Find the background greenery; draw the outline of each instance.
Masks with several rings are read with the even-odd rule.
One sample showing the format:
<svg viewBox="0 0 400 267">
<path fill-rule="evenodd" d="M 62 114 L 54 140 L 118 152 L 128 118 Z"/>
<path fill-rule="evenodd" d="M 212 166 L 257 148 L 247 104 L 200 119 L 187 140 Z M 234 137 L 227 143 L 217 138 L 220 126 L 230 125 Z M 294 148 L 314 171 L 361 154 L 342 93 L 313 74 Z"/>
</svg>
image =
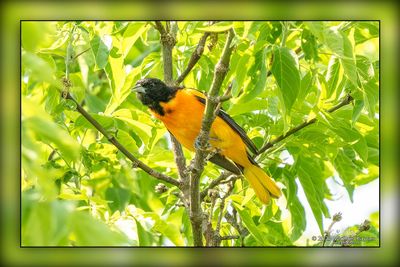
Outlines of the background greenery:
<svg viewBox="0 0 400 267">
<path fill-rule="evenodd" d="M 9 2 L 2 4 L 1 21 L 3 42 L 1 47 L 2 55 L 1 67 L 2 101 L 2 152 L 1 163 L 6 168 L 1 168 L 2 180 L 1 194 L 2 220 L 1 230 L 2 236 L 2 259 L 5 263 L 23 265 L 56 265 L 62 262 L 66 264 L 111 264 L 130 263 L 185 264 L 189 262 L 204 262 L 208 260 L 212 262 L 242 264 L 267 262 L 275 264 L 302 263 L 336 264 L 353 263 L 391 265 L 396 261 L 397 225 L 396 203 L 398 188 L 395 169 L 398 159 L 396 150 L 398 146 L 396 116 L 398 85 L 397 72 L 398 42 L 396 7 L 395 3 L 383 2 L 363 4 L 358 2 L 336 3 L 319 3 L 313 4 L 298 2 L 289 5 L 277 3 L 271 4 L 240 3 L 228 5 L 216 4 L 211 9 L 208 3 L 182 3 L 178 4 L 171 2 L 162 9 L 157 6 L 149 4 L 95 3 L 83 2 L 67 5 L 60 3 L 38 3 L 33 2 Z M 232 13 L 238 19 L 298 19 L 300 14 L 302 19 L 381 19 L 381 45 L 382 69 L 381 76 L 382 82 L 381 111 L 383 119 L 381 124 L 382 142 L 381 146 L 383 166 L 381 175 L 383 178 L 381 196 L 382 218 L 385 223 L 381 233 L 384 240 L 380 249 L 335 250 L 323 249 L 294 250 L 290 249 L 248 249 L 235 251 L 223 249 L 202 252 L 192 249 L 187 250 L 179 249 L 172 250 L 150 249 L 56 249 L 19 249 L 19 180 L 20 174 L 19 167 L 19 127 L 20 119 L 18 110 L 20 105 L 19 89 L 20 76 L 16 74 L 18 67 L 20 46 L 19 37 L 19 19 L 42 19 L 65 18 L 74 19 L 87 18 L 124 19 L 157 17 L 174 19 L 178 18 L 205 19 L 209 18 L 232 19 Z"/>
<path fill-rule="evenodd" d="M 193 241 L 188 215 L 177 196 L 176 187 L 154 190 L 159 182 L 139 169 L 133 169 L 124 156 L 75 111 L 75 103 L 60 97 L 61 82 L 68 69 L 72 95 L 110 132 L 137 157 L 158 171 L 177 177 L 177 172 L 164 126 L 152 118 L 130 90 L 138 79 L 145 77 L 162 77 L 162 62 L 159 33 L 150 22 L 25 22 L 21 23 L 22 44 L 21 86 L 22 95 L 22 245 L 137 245 L 142 246 L 191 245 Z M 223 87 L 231 83 L 233 98 L 223 107 L 245 130 L 258 147 L 306 120 L 316 117 L 318 122 L 289 137 L 259 157 L 258 161 L 283 187 L 285 198 L 268 206 L 262 205 L 246 182 L 237 181 L 233 193 L 226 198 L 217 199 L 215 205 L 207 198 L 202 208 L 210 214 L 212 224 L 216 226 L 220 213 L 239 214 L 238 222 L 249 231 L 239 239 L 222 241 L 223 246 L 263 246 L 322 245 L 308 238 L 298 241 L 307 224 L 304 208 L 297 195 L 298 186 L 302 187 L 319 227 L 320 235 L 324 235 L 323 217 L 331 216 L 324 200 L 334 198 L 325 181 L 331 177 L 345 187 L 352 200 L 354 188 L 379 178 L 379 145 L 378 140 L 379 22 L 263 22 L 219 22 L 209 27 L 207 22 L 180 22 L 170 24 L 177 34 L 174 52 L 174 74 L 182 72 L 204 32 L 212 32 L 204 54 L 184 82 L 186 86 L 206 91 L 210 88 L 214 69 L 225 41 L 225 31 L 232 27 L 236 34 L 233 44 L 235 48 Z M 365 235 L 371 237 L 371 241 L 351 244 L 358 246 L 379 245 L 378 216 L 373 216 L 372 228 L 361 234 L 356 226 L 347 231 L 346 236 Z M 202 183 L 205 188 L 218 174 L 218 168 L 208 163 Z M 349 93 L 355 102 L 331 114 L 326 111 L 339 103 Z M 223 219 L 220 231 L 222 235 L 239 235 L 238 229 Z M 222 184 L 217 190 L 223 193 L 227 189 Z M 193 156 L 186 150 L 187 159 Z"/>
</svg>

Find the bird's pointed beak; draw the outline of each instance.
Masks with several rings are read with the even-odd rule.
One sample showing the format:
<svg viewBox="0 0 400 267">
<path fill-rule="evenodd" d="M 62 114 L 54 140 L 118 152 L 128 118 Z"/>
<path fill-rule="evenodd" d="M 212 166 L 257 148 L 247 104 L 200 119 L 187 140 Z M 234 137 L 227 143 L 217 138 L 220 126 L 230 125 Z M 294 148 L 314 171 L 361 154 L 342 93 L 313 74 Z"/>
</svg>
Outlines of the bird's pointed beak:
<svg viewBox="0 0 400 267">
<path fill-rule="evenodd" d="M 131 89 L 132 92 L 143 93 L 147 92 L 146 91 L 146 88 L 140 85 L 137 85 Z"/>
</svg>

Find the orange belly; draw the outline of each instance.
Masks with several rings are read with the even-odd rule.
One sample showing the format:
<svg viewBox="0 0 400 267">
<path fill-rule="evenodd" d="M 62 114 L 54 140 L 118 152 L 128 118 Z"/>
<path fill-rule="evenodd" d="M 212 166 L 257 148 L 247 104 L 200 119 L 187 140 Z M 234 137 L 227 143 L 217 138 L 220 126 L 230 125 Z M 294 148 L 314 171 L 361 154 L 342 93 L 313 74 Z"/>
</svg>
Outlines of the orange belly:
<svg viewBox="0 0 400 267">
<path fill-rule="evenodd" d="M 163 116 L 153 112 L 153 115 L 162 121 L 166 127 L 176 138 L 183 146 L 192 151 L 195 151 L 195 141 L 200 131 L 205 106 L 200 102 L 196 98 L 191 92 L 191 90 L 179 90 L 174 98 L 167 103 L 161 103 L 165 113 Z M 221 154 L 225 156 L 241 166 L 245 167 L 251 164 L 248 159 L 245 145 L 239 135 L 222 119 L 217 117 L 213 123 L 210 132 L 210 141 L 211 146 L 219 150 Z"/>
</svg>

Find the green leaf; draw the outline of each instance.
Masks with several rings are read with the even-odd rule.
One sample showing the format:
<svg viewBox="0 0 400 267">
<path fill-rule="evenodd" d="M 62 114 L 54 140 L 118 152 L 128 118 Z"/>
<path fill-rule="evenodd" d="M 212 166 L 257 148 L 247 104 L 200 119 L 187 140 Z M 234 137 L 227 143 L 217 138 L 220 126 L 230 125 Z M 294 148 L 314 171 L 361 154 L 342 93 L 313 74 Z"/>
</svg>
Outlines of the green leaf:
<svg viewBox="0 0 400 267">
<path fill-rule="evenodd" d="M 250 55 L 246 53 L 241 57 L 237 65 L 235 78 L 237 83 L 237 90 L 232 94 L 236 97 L 240 91 L 246 78 L 247 70 L 247 64 L 249 63 L 250 59 Z"/>
<path fill-rule="evenodd" d="M 80 194 L 60 193 L 62 194 L 59 194 L 58 198 L 66 200 L 82 200 L 87 201 L 88 199 L 88 197 L 86 195 Z"/>
<path fill-rule="evenodd" d="M 106 44 L 104 42 L 100 36 L 96 35 L 90 42 L 91 47 L 91 51 L 93 52 L 95 59 L 96 64 L 99 69 L 103 69 L 107 65 L 109 56 L 110 50 Z"/>
<path fill-rule="evenodd" d="M 77 106 L 76 102 L 70 99 L 63 99 L 62 104 L 65 109 L 68 110 L 72 111 L 76 110 Z"/>
<path fill-rule="evenodd" d="M 274 213 L 272 207 L 274 205 L 267 205 L 263 207 L 263 212 L 262 210 L 261 216 L 259 220 L 259 223 L 262 224 L 267 222 L 271 220 L 274 215 Z M 243 200 L 242 204 L 244 202 Z"/>
<path fill-rule="evenodd" d="M 303 188 L 308 201 L 314 216 L 318 224 L 320 230 L 321 236 L 324 232 L 323 221 L 323 214 L 328 213 L 327 208 L 324 202 L 324 191 L 323 187 L 325 182 L 322 176 L 322 171 L 317 160 L 299 154 L 295 164 L 295 168 L 297 171 L 298 177 Z"/>
<path fill-rule="evenodd" d="M 346 76 L 353 85 L 357 87 L 357 70 L 353 52 L 353 48 L 352 44 L 346 34 L 340 31 L 335 27 L 327 28 L 323 22 L 309 22 L 307 24 L 313 34 L 317 36 L 319 40 L 332 50 L 339 58 L 344 70 Z"/>
<path fill-rule="evenodd" d="M 252 89 L 246 89 L 246 94 L 243 95 L 239 98 L 238 103 L 245 103 L 253 99 L 259 95 L 265 88 L 266 83 L 267 79 L 266 58 L 267 49 L 264 49 L 255 55 L 256 59 L 256 63 L 259 67 L 260 68 L 253 73 L 254 78 L 253 81 L 256 81 L 253 87 L 252 84 L 248 86 Z"/>
<path fill-rule="evenodd" d="M 298 198 L 297 194 L 298 190 L 297 185 L 294 178 L 295 178 L 293 174 L 286 170 L 284 170 L 285 175 L 287 183 L 287 208 L 289 209 L 291 216 L 292 230 L 290 234 L 291 241 L 294 241 L 300 238 L 306 227 L 306 219 L 305 210 L 303 206 Z"/>
<path fill-rule="evenodd" d="M 114 130 L 115 126 L 115 122 L 113 118 L 108 116 L 97 114 L 90 114 L 101 126 L 107 130 Z M 75 122 L 75 127 L 77 128 L 81 127 L 85 129 L 89 129 L 87 128 L 93 129 L 97 131 L 95 127 L 84 117 L 81 115 L 80 115 Z"/>
<path fill-rule="evenodd" d="M 119 48 L 114 46 L 110 52 L 109 60 L 109 64 L 106 66 L 105 70 L 110 86 L 112 90 L 112 97 L 109 102 L 105 111 L 105 114 L 110 114 L 117 108 L 119 103 L 123 101 L 122 95 L 128 96 L 126 95 L 127 88 L 122 92 L 127 77 L 125 72 L 124 59 Z M 133 74 L 132 72 L 129 78 L 132 84 Z"/>
<path fill-rule="evenodd" d="M 353 180 L 354 185 L 358 186 L 367 184 L 373 181 L 379 177 L 379 166 L 374 165 L 370 164 L 367 169 L 367 173 L 361 173 L 356 176 Z"/>
<path fill-rule="evenodd" d="M 353 51 L 353 47 L 350 41 L 347 36 L 343 33 L 341 33 L 341 35 L 343 42 L 343 53 L 341 56 L 340 60 L 344 70 L 344 72 L 347 77 L 352 83 L 353 85 L 357 87 L 358 86 L 357 79 L 357 71 L 356 62 L 354 58 Z"/>
<path fill-rule="evenodd" d="M 314 77 L 311 71 L 309 71 L 301 80 L 301 84 L 299 93 L 297 99 L 298 102 L 303 102 L 310 90 L 313 83 Z"/>
<path fill-rule="evenodd" d="M 356 151 L 359 156 L 363 161 L 363 162 L 367 162 L 368 156 L 368 147 L 365 139 L 359 132 L 356 128 L 352 128 L 350 124 L 350 123 L 344 121 L 339 119 L 335 119 L 337 120 L 332 121 L 330 125 L 330 128 L 346 142 Z"/>
<path fill-rule="evenodd" d="M 121 233 L 116 230 L 112 230 L 108 225 L 84 212 L 74 212 L 71 217 L 72 231 L 75 237 L 74 244 L 78 246 L 128 246 L 130 245 L 127 237 Z"/>
<path fill-rule="evenodd" d="M 375 72 L 374 68 L 372 64 L 368 58 L 360 55 L 357 55 L 356 57 L 356 61 L 357 69 L 360 79 L 362 79 L 364 81 L 368 81 L 374 78 L 375 76 Z"/>
<path fill-rule="evenodd" d="M 125 77 L 124 78 L 124 83 L 119 85 L 115 84 L 115 86 L 123 86 L 121 87 L 115 87 L 115 90 L 113 90 L 113 94 L 106 108 L 105 113 L 106 114 L 110 114 L 115 111 L 128 96 L 131 92 L 132 87 L 135 80 L 140 71 L 138 67 L 132 71 Z"/>
<path fill-rule="evenodd" d="M 135 139 L 132 137 L 125 131 L 119 129 L 117 134 L 117 138 L 120 143 L 130 152 L 134 154 L 138 152 L 138 147 L 137 147 Z"/>
<path fill-rule="evenodd" d="M 371 80 L 364 84 L 363 86 L 364 92 L 363 97 L 364 95 L 364 101 L 370 118 L 373 119 L 375 116 L 377 106 L 379 98 L 379 86 L 378 81 L 374 80 L 376 79 L 371 79 Z"/>
<path fill-rule="evenodd" d="M 56 148 L 60 150 L 62 155 L 68 160 L 75 160 L 79 155 L 80 147 L 78 143 L 63 129 L 57 124 L 53 122 L 49 115 L 37 105 L 29 100 L 23 99 L 22 105 L 23 109 L 23 117 L 22 122 L 24 129 L 32 133 L 36 141 L 41 141 L 47 144 L 54 144 Z"/>
<path fill-rule="evenodd" d="M 105 194 L 105 199 L 111 202 L 107 202 L 110 208 L 113 213 L 118 210 L 122 212 L 126 207 L 129 203 L 129 202 L 131 195 L 130 191 L 126 189 L 119 187 L 117 187 L 113 186 L 115 187 L 110 187 L 106 189 Z"/>
<path fill-rule="evenodd" d="M 343 33 L 343 35 L 335 28 L 336 29 L 330 28 L 325 28 L 323 31 L 323 40 L 322 40 L 326 46 L 327 46 L 335 53 L 339 56 L 342 57 L 345 55 L 344 40 L 343 38 L 347 38 Z"/>
<path fill-rule="evenodd" d="M 362 22 L 357 22 L 355 25 L 355 30 L 354 35 L 355 43 L 358 44 L 362 43 L 373 38 L 379 37 L 379 22 L 375 21 L 367 22 Z"/>
<path fill-rule="evenodd" d="M 240 102 L 231 106 L 230 110 L 229 108 L 229 113 L 232 117 L 233 116 L 257 110 L 267 110 L 269 107 L 269 102 L 263 99 L 253 99 L 248 102 L 244 103 Z"/>
<path fill-rule="evenodd" d="M 51 86 L 50 86 L 47 91 L 47 93 L 45 105 L 45 109 L 47 113 L 52 114 L 56 111 L 56 108 L 60 101 L 61 95 L 59 91 L 55 88 Z"/>
<path fill-rule="evenodd" d="M 147 23 L 135 22 L 131 22 L 126 29 L 123 34 L 122 45 L 122 50 L 123 58 L 125 58 L 128 54 L 131 48 L 135 43 L 140 36 L 147 30 L 149 29 L 150 25 Z"/>
<path fill-rule="evenodd" d="M 308 28 L 314 36 L 315 36 L 321 41 L 325 40 L 324 39 L 324 31 L 326 27 L 323 22 L 315 21 L 311 22 L 306 22 L 304 23 Z"/>
<path fill-rule="evenodd" d="M 317 44 L 315 36 L 308 30 L 307 29 L 303 29 L 302 35 L 301 38 L 301 47 L 303 51 L 305 56 L 303 57 L 307 60 L 312 60 L 317 61 L 318 59 L 318 55 Z"/>
<path fill-rule="evenodd" d="M 343 150 L 344 149 L 340 149 L 334 161 L 334 164 L 335 168 L 339 174 L 340 178 L 341 178 L 348 193 L 351 201 L 353 202 L 354 183 L 353 182 L 356 176 L 356 172 L 355 170 L 356 168 L 351 159 L 347 156 Z"/>
<path fill-rule="evenodd" d="M 99 97 L 88 93 L 89 94 L 85 94 L 85 101 L 88 108 L 88 111 L 95 113 L 104 112 L 104 111 L 106 107 L 106 102 L 104 101 Z"/>
<path fill-rule="evenodd" d="M 181 225 L 177 225 L 163 221 L 161 218 L 157 218 L 153 217 L 156 221 L 154 226 L 153 229 L 154 230 L 158 232 L 159 232 L 167 237 L 177 246 L 183 246 L 184 242 L 179 230 L 180 226 Z"/>
<path fill-rule="evenodd" d="M 364 107 L 364 102 L 365 101 L 356 99 L 354 102 L 354 106 L 352 116 L 352 125 L 354 126 L 356 122 L 361 114 L 362 111 Z"/>
<path fill-rule="evenodd" d="M 56 80 L 55 75 L 55 70 L 49 62 L 33 53 L 24 51 L 22 51 L 22 66 L 31 72 L 30 73 L 29 78 L 35 80 L 39 82 L 47 82 L 53 85 L 58 88 L 61 88 L 62 86 L 60 81 Z"/>
<path fill-rule="evenodd" d="M 154 236 L 147 230 L 145 228 L 135 217 L 135 220 L 137 229 L 137 233 L 139 241 L 139 246 L 149 246 L 153 245 Z"/>
<path fill-rule="evenodd" d="M 85 96 L 85 91 L 86 87 L 82 79 L 82 77 L 81 73 L 77 73 L 71 73 L 69 76 L 70 82 L 72 83 L 72 87 L 70 89 L 70 94 L 71 92 L 77 102 L 80 103 L 84 100 Z"/>
<path fill-rule="evenodd" d="M 241 205 L 234 202 L 233 201 L 233 205 L 237 211 L 243 223 L 252 235 L 258 241 L 261 246 L 264 245 L 268 245 L 268 242 L 264 239 L 264 235 L 257 227 L 252 218 L 246 209 L 241 206 Z"/>
<path fill-rule="evenodd" d="M 325 77 L 327 84 L 327 96 L 325 97 L 329 98 L 335 91 L 341 78 L 340 68 L 340 64 L 339 59 L 335 56 L 331 56 L 330 60 L 329 60 L 327 72 Z"/>
<path fill-rule="evenodd" d="M 149 140 L 152 135 L 152 128 L 153 124 L 152 124 L 150 119 L 145 120 L 144 118 L 142 119 L 137 119 L 139 118 L 134 119 L 130 110 L 126 109 L 119 109 L 113 113 L 113 117 L 117 120 L 119 120 L 124 123 L 130 128 L 147 144 Z"/>
<path fill-rule="evenodd" d="M 36 52 L 42 48 L 48 47 L 52 44 L 53 40 L 52 36 L 56 35 L 56 28 L 54 22 L 36 21 L 21 21 L 21 44 L 24 49 L 32 52 Z"/>
<path fill-rule="evenodd" d="M 379 149 L 371 147 L 368 147 L 368 162 L 373 164 L 377 166 L 379 166 Z"/>
<path fill-rule="evenodd" d="M 70 231 L 70 214 L 74 207 L 71 203 L 63 201 L 43 202 L 39 202 L 34 195 L 27 193 L 22 193 L 21 234 L 21 244 L 24 246 L 65 246 L 69 244 L 68 236 Z"/>
<path fill-rule="evenodd" d="M 274 221 L 270 221 L 263 225 L 267 230 L 267 235 L 266 235 L 268 242 L 277 246 L 289 246 L 293 245 L 290 239 L 286 234 L 282 226 L 282 223 L 272 222 Z"/>
<path fill-rule="evenodd" d="M 298 95 L 300 88 L 300 76 L 298 67 L 298 63 L 295 55 L 288 48 L 284 47 L 275 47 L 273 51 L 273 62 L 271 70 L 276 80 L 283 98 L 287 111 L 290 111 Z"/>
</svg>

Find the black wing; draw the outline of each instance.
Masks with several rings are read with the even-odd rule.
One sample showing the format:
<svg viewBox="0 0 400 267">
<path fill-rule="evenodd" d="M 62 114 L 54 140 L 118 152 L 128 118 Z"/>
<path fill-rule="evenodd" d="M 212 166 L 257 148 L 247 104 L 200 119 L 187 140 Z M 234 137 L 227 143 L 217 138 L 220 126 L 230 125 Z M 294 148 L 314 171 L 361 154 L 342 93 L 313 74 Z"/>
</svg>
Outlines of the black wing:
<svg viewBox="0 0 400 267">
<path fill-rule="evenodd" d="M 218 113 L 218 116 L 226 122 L 233 130 L 237 132 L 243 141 L 252 153 L 257 154 L 258 154 L 258 149 L 247 135 L 245 131 L 225 112 L 221 108 Z M 199 101 L 205 105 L 206 101 L 205 99 L 197 95 L 194 96 L 199 100 Z"/>
<path fill-rule="evenodd" d="M 214 155 L 209 159 L 212 163 L 213 163 L 233 173 L 237 175 L 241 175 L 243 171 L 243 167 L 234 163 L 222 155 L 218 153 Z M 252 158 L 248 155 L 250 160 L 252 160 Z M 170 131 L 168 132 L 172 135 L 173 135 Z"/>
<path fill-rule="evenodd" d="M 237 175 L 241 175 L 243 170 L 243 167 L 239 165 L 237 165 L 222 155 L 218 153 L 219 154 L 216 154 L 212 157 L 209 160 L 213 163 L 233 173 Z"/>
</svg>

